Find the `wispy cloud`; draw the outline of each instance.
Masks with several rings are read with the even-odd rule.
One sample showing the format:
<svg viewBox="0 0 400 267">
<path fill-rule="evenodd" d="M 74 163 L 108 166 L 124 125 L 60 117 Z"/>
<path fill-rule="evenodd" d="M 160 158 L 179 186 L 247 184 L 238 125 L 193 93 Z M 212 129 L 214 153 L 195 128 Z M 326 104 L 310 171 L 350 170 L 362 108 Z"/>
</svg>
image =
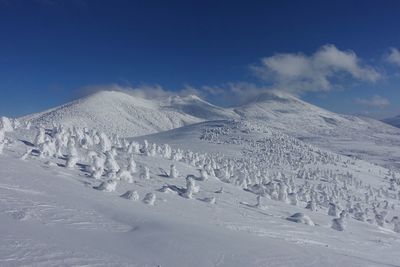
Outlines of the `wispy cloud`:
<svg viewBox="0 0 400 267">
<path fill-rule="evenodd" d="M 181 88 L 177 90 L 168 90 L 157 84 L 152 85 L 146 84 L 142 84 L 135 86 L 128 85 L 110 84 L 106 84 L 102 85 L 92 85 L 83 87 L 78 89 L 76 93 L 76 97 L 81 97 L 89 95 L 101 91 L 118 91 L 126 93 L 135 96 L 148 99 L 162 99 L 167 97 L 176 95 L 180 96 L 184 96 L 192 94 L 202 97 L 205 97 L 205 93 L 193 87 L 186 85 Z"/>
<path fill-rule="evenodd" d="M 369 107 L 378 108 L 384 108 L 390 105 L 390 103 L 388 99 L 378 95 L 374 95 L 370 98 L 357 98 L 355 101 L 357 104 Z"/>
<path fill-rule="evenodd" d="M 395 65 L 400 66 L 400 51 L 398 49 L 394 48 L 390 48 L 390 52 L 389 53 L 385 58 L 386 61 L 390 63 Z"/>
<path fill-rule="evenodd" d="M 268 57 L 262 58 L 260 63 L 251 66 L 251 68 L 256 75 L 263 80 L 274 84 L 274 87 L 294 93 L 298 94 L 303 92 L 316 91 L 328 91 L 339 85 L 346 79 L 351 78 L 359 81 L 374 82 L 383 77 L 374 67 L 363 64 L 359 57 L 351 50 L 346 51 L 340 50 L 333 45 L 328 44 L 323 46 L 310 56 L 300 53 L 281 53 Z"/>
</svg>

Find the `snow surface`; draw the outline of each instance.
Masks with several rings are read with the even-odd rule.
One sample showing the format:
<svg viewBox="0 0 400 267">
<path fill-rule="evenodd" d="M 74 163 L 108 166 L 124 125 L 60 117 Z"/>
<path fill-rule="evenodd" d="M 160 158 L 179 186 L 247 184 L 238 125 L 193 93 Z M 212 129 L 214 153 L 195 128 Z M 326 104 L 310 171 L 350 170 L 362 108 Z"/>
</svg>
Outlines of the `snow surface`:
<svg viewBox="0 0 400 267">
<path fill-rule="evenodd" d="M 94 128 L 110 134 L 117 134 L 122 137 L 140 136 L 164 131 L 204 121 L 235 119 L 256 121 L 323 148 L 345 155 L 349 155 L 387 166 L 400 166 L 400 129 L 379 121 L 369 118 L 337 114 L 312 105 L 286 93 L 275 91 L 266 92 L 238 107 L 226 108 L 218 107 L 207 102 L 194 95 L 183 96 L 172 96 L 165 99 L 148 99 L 115 91 L 103 91 L 53 109 L 36 114 L 26 116 L 20 119 L 24 122 L 30 120 L 32 124 L 50 126 L 54 123 L 82 127 Z"/>
<path fill-rule="evenodd" d="M 399 200 L 390 194 L 377 196 L 377 192 L 386 192 L 391 171 L 364 161 L 353 159 L 322 150 L 273 129 L 245 121 L 216 121 L 189 126 L 175 130 L 175 142 L 171 142 L 172 147 L 190 148 L 207 154 L 198 154 L 182 150 L 182 158 L 176 160 L 163 155 L 161 145 L 154 154 L 145 152 L 146 145 L 139 140 L 142 152 L 130 154 L 123 145 L 118 148 L 116 159 L 121 167 L 125 167 L 132 155 L 138 166 L 148 166 L 151 179 L 142 179 L 139 172 L 135 174 L 133 184 L 115 178 L 116 190 L 109 192 L 94 189 L 109 179 L 105 175 L 99 179 L 91 178 L 86 166 L 91 162 L 84 156 L 101 149 L 94 146 L 88 150 L 78 145 L 79 162 L 73 169 L 64 168 L 66 157 L 39 157 L 40 148 L 31 146 L 38 130 L 17 129 L 6 134 L 7 145 L 0 159 L 0 217 L 1 221 L 0 266 L 323 266 L 396 266 L 399 261 L 400 237 L 389 222 L 383 228 L 374 223 L 360 222 L 348 216 L 345 231 L 331 229 L 332 219 L 324 205 L 318 205 L 315 211 L 305 209 L 306 203 L 302 200 L 295 206 L 266 194 L 256 203 L 257 190 L 265 182 L 280 184 L 287 178 L 294 177 L 295 189 L 307 188 L 315 190 L 338 187 L 338 203 L 344 207 L 347 198 L 361 199 L 371 187 L 376 198 L 371 204 L 380 205 L 379 210 L 385 210 L 382 206 L 385 200 L 395 205 L 395 210 L 389 209 L 388 219 L 398 213 Z M 234 183 L 235 177 L 218 178 L 212 175 L 205 181 L 198 180 L 203 157 L 216 159 L 220 169 L 223 162 L 262 173 L 250 173 L 247 189 Z M 194 177 L 199 190 L 189 199 L 178 193 L 186 189 L 186 175 Z M 286 219 L 296 213 L 301 213 L 314 222 L 314 226 L 290 221 Z M 159 144 L 174 140 L 171 132 L 145 137 L 152 142 L 158 139 Z M 134 201 L 121 197 L 129 190 L 136 190 L 141 199 Z M 171 164 L 175 165 L 180 174 L 176 179 L 165 175 Z M 149 192 L 157 196 L 153 206 L 141 201 Z M 24 161 L 19 158 L 27 149 L 34 149 Z M 306 170 L 310 177 L 297 177 L 298 170 Z M 355 183 L 362 180 L 363 186 L 357 187 Z M 215 203 L 208 200 L 215 197 Z M 113 140 L 115 146 L 120 142 Z"/>
<path fill-rule="evenodd" d="M 376 120 L 336 114 L 311 105 L 290 95 L 278 92 L 265 93 L 239 107 L 220 108 L 192 95 L 149 100 L 118 92 L 101 92 L 38 114 L 29 115 L 17 120 L 2 119 L 0 134 L 0 144 L 4 149 L 0 157 L 0 266 L 400 266 L 400 235 L 399 208 L 400 202 L 400 130 Z"/>
</svg>

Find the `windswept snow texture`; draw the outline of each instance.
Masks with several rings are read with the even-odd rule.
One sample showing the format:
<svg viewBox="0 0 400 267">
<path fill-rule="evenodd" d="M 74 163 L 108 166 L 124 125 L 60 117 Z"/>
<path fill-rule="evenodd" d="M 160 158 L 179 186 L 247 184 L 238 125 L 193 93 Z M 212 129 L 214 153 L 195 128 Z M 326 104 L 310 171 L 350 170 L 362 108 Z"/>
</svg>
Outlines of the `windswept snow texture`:
<svg viewBox="0 0 400 267">
<path fill-rule="evenodd" d="M 400 229 L 398 220 L 400 199 L 400 173 L 360 160 L 338 155 L 300 141 L 281 132 L 253 122 L 224 120 L 197 124 L 137 139 L 138 143 L 114 137 L 110 141 L 113 147 L 103 154 L 104 145 L 94 130 L 68 129 L 61 127 L 46 130 L 46 138 L 34 146 L 35 136 L 40 132 L 35 129 L 28 130 L 21 127 L 5 134 L 4 151 L 0 158 L 0 266 L 268 266 L 397 266 L 400 259 L 400 234 L 395 232 Z M 327 213 L 333 202 L 342 211 L 344 231 L 332 229 L 332 222 L 337 219 Z M 68 169 L 64 165 L 72 155 L 77 158 L 77 164 Z M 104 182 L 113 185 L 113 190 L 95 190 Z M 118 168 L 130 172 L 133 181 L 125 179 L 122 171 L 114 172 Z M 168 174 L 172 164 L 178 171 L 174 178 Z M 134 190 L 140 198 L 123 196 Z M 102 175 L 94 177 L 93 172 L 104 167 Z M 97 158 L 106 158 L 106 164 L 98 163 Z M 141 174 L 145 168 L 148 172 L 148 178 Z M 171 145 L 162 145 L 165 141 L 171 141 Z M 147 196 L 152 196 L 151 206 Z M 29 155 L 21 159 L 27 150 Z M 132 168 L 133 160 L 138 168 Z"/>
</svg>

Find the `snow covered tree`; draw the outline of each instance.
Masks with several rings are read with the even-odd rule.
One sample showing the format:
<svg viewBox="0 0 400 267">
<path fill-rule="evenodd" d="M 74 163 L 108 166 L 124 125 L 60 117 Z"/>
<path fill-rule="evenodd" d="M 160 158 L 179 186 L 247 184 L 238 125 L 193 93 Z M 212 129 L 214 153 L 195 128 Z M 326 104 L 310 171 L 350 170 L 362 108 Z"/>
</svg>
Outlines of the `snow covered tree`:
<svg viewBox="0 0 400 267">
<path fill-rule="evenodd" d="M 130 200 L 136 201 L 139 200 L 139 195 L 137 191 L 135 190 L 128 190 L 128 191 L 121 195 L 120 197 Z"/>
<path fill-rule="evenodd" d="M 140 152 L 140 146 L 137 142 L 133 141 L 129 144 L 128 149 L 128 151 L 126 151 L 130 154 L 139 154 Z"/>
<path fill-rule="evenodd" d="M 130 173 L 133 174 L 137 172 L 137 165 L 133 157 L 130 157 L 128 164 L 128 167 L 127 168 Z"/>
<path fill-rule="evenodd" d="M 170 167 L 170 171 L 169 176 L 171 178 L 177 178 L 179 175 L 179 173 L 175 165 L 171 165 Z"/>
<path fill-rule="evenodd" d="M 202 169 L 199 170 L 200 174 L 200 179 L 201 181 L 205 181 L 208 180 L 208 174 L 206 170 Z"/>
<path fill-rule="evenodd" d="M 148 167 L 146 166 L 142 166 L 141 178 L 146 180 L 150 179 L 150 172 Z"/>
<path fill-rule="evenodd" d="M 3 152 L 4 147 L 5 143 L 5 131 L 2 129 L 0 129 L 0 154 L 4 153 Z"/>
<path fill-rule="evenodd" d="M 278 200 L 280 201 L 284 201 L 282 202 L 288 203 L 288 198 L 287 191 L 288 187 L 282 182 L 280 183 L 279 183 Z"/>
<path fill-rule="evenodd" d="M 150 192 L 151 193 L 147 193 L 144 198 L 143 201 L 146 204 L 150 205 L 154 205 L 154 204 L 156 200 L 156 195 L 154 193 Z"/>
<path fill-rule="evenodd" d="M 291 205 L 297 206 L 298 204 L 298 198 L 297 193 L 293 192 L 291 193 L 289 193 L 288 196 L 289 200 Z"/>
<path fill-rule="evenodd" d="M 116 173 L 120 170 L 120 166 L 119 165 L 115 159 L 115 152 L 112 151 L 114 150 L 110 150 L 105 153 L 106 154 L 105 167 L 107 171 L 107 176 L 112 179 L 116 178 Z"/>
<path fill-rule="evenodd" d="M 184 195 L 184 197 L 191 199 L 193 196 L 193 194 L 197 193 L 199 191 L 199 187 L 197 186 L 196 186 L 194 178 L 193 180 L 193 175 L 188 175 L 186 178 L 186 189 Z"/>
<path fill-rule="evenodd" d="M 337 205 L 333 203 L 329 203 L 328 215 L 330 216 L 337 217 L 339 216 L 340 212 L 340 210 Z"/>
<path fill-rule="evenodd" d="M 26 160 L 26 159 L 31 153 L 33 149 L 28 147 L 26 150 L 26 152 L 19 158 L 22 160 Z"/>
<path fill-rule="evenodd" d="M 331 228 L 336 230 L 339 231 L 344 231 L 345 229 L 345 223 L 346 211 L 344 210 L 340 213 L 340 217 L 339 218 L 335 218 L 332 220 L 332 224 Z"/>
<path fill-rule="evenodd" d="M 305 208 L 311 210 L 311 211 L 315 211 L 317 210 L 316 203 L 313 197 L 310 201 L 309 200 Z"/>
<path fill-rule="evenodd" d="M 0 119 L 0 129 L 3 129 L 5 133 L 6 132 L 12 132 L 14 129 L 12 123 L 9 118 L 2 116 Z"/>
<path fill-rule="evenodd" d="M 107 135 L 105 133 L 101 132 L 99 135 L 100 141 L 100 147 L 102 152 L 104 153 L 110 150 L 111 150 L 112 144 L 111 146 L 111 142 Z"/>
<path fill-rule="evenodd" d="M 35 138 L 34 143 L 35 146 L 39 147 L 40 144 L 44 143 L 45 139 L 45 129 L 43 127 L 39 127 L 38 132 Z"/>
<path fill-rule="evenodd" d="M 394 216 L 391 221 L 392 224 L 393 222 L 394 226 L 394 232 L 399 233 L 400 233 L 400 218 L 398 216 Z"/>
<path fill-rule="evenodd" d="M 97 155 L 93 155 L 92 160 L 92 167 L 93 170 L 90 176 L 96 179 L 100 179 L 104 172 L 104 168 L 105 162 L 104 158 L 96 154 Z"/>
<path fill-rule="evenodd" d="M 117 182 L 113 180 L 108 180 L 103 182 L 98 186 L 93 187 L 93 188 L 101 191 L 110 192 L 114 192 L 116 190 Z"/>
</svg>

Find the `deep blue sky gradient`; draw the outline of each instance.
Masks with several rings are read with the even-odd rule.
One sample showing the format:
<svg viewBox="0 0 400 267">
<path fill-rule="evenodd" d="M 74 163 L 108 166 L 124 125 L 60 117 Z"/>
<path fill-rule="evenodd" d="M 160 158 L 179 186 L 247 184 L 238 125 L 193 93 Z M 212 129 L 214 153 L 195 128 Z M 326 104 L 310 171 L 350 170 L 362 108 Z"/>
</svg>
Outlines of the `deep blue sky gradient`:
<svg viewBox="0 0 400 267">
<path fill-rule="evenodd" d="M 304 99 L 331 110 L 346 113 L 364 113 L 366 108 L 353 103 L 356 97 L 367 98 L 377 94 L 388 98 L 392 105 L 385 110 L 371 111 L 373 116 L 383 116 L 400 112 L 400 68 L 385 66 L 381 59 L 390 47 L 400 47 L 400 1 L 281 1 L 131 1 L 119 0 L 111 1 L 81 0 L 0 0 L 0 115 L 17 116 L 42 110 L 65 102 L 78 96 L 80 88 L 90 85 L 115 83 L 126 84 L 158 84 L 170 90 L 179 90 L 186 84 L 196 87 L 242 81 L 260 83 L 248 67 L 262 58 L 276 53 L 299 52 L 310 54 L 326 43 L 333 44 L 340 49 L 354 51 L 367 63 L 380 69 L 384 67 L 385 79 L 374 84 L 353 84 L 344 89 L 322 94 L 316 93 L 304 95 Z"/>
</svg>

